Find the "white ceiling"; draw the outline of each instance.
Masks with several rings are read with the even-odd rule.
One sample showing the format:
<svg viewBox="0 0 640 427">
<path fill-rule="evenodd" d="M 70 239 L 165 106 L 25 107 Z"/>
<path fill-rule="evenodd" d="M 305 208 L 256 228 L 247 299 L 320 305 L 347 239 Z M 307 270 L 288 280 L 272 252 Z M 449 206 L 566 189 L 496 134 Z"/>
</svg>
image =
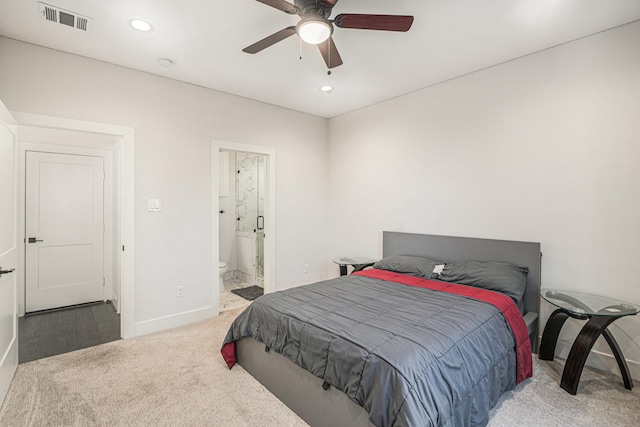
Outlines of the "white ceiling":
<svg viewBox="0 0 640 427">
<path fill-rule="evenodd" d="M 413 27 L 406 33 L 345 29 L 336 28 L 333 36 L 344 63 L 329 75 L 317 47 L 303 45 L 301 61 L 299 38 L 293 36 L 254 55 L 241 52 L 244 47 L 297 22 L 297 18 L 253 0 L 49 0 L 44 2 L 93 19 L 92 30 L 88 33 L 46 21 L 41 17 L 37 0 L 0 0 L 0 35 L 156 74 L 327 118 L 348 112 L 509 60 L 640 19 L 640 0 L 339 0 L 331 17 L 341 13 L 403 14 L 415 16 Z M 148 34 L 135 31 L 126 23 L 132 18 L 142 18 L 153 24 L 156 30 Z M 158 65 L 158 58 L 170 58 L 175 65 L 168 69 Z M 331 93 L 323 93 L 318 88 L 328 83 L 335 88 Z"/>
</svg>

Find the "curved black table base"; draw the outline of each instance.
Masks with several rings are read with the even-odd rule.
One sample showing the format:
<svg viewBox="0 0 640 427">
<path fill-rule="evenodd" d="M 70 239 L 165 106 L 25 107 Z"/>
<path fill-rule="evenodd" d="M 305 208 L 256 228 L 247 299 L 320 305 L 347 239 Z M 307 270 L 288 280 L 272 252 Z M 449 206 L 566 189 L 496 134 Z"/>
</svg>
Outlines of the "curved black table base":
<svg viewBox="0 0 640 427">
<path fill-rule="evenodd" d="M 570 317 L 584 320 L 589 319 L 576 338 L 567 358 L 560 385 L 566 391 L 573 395 L 576 394 L 581 374 L 590 351 L 600 335 L 604 337 L 611 349 L 617 361 L 623 380 L 626 389 L 632 390 L 633 384 L 627 364 L 616 340 L 607 328 L 612 322 L 625 315 L 615 316 L 579 316 L 571 314 L 563 309 L 557 309 L 550 316 L 544 329 L 539 352 L 539 358 L 543 360 L 553 360 L 557 341 L 560 331 L 566 320 Z"/>
</svg>

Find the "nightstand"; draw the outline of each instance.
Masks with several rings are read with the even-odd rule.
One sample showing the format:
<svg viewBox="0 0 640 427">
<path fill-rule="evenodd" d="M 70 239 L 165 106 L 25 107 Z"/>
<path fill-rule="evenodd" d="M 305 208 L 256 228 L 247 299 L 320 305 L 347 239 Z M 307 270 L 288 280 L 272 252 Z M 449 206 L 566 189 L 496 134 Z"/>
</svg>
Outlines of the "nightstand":
<svg viewBox="0 0 640 427">
<path fill-rule="evenodd" d="M 341 256 L 333 259 L 333 262 L 339 265 L 340 269 L 340 275 L 342 276 L 347 275 L 347 266 L 352 266 L 353 268 L 352 274 L 354 272 L 360 271 L 367 267 L 371 266 L 377 261 L 372 259 L 359 257 L 349 257 Z"/>
<path fill-rule="evenodd" d="M 640 306 L 602 296 L 566 290 L 542 289 L 541 294 L 542 298 L 557 308 L 548 319 L 543 332 L 539 353 L 539 358 L 543 360 L 553 360 L 557 341 L 561 330 L 566 320 L 570 317 L 587 321 L 575 339 L 565 364 L 560 385 L 563 389 L 575 396 L 583 368 L 590 351 L 598 337 L 602 335 L 608 343 L 619 366 L 625 387 L 630 390 L 633 388 L 633 382 L 625 359 L 615 339 L 607 327 L 616 320 L 624 316 L 635 315 L 640 311 Z"/>
</svg>

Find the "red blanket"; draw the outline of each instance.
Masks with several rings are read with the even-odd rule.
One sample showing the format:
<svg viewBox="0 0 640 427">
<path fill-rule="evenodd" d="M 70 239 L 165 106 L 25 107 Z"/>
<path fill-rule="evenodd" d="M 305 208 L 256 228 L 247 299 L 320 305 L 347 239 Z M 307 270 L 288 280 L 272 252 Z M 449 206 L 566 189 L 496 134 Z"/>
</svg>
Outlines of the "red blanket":
<svg viewBox="0 0 640 427">
<path fill-rule="evenodd" d="M 516 385 L 532 376 L 532 362 L 531 347 L 527 327 L 521 314 L 514 302 L 509 296 L 496 292 L 470 286 L 441 282 L 378 269 L 370 269 L 354 273 L 353 274 L 402 284 L 455 294 L 468 297 L 491 304 L 502 312 L 514 336 L 516 342 L 517 372 Z"/>
</svg>

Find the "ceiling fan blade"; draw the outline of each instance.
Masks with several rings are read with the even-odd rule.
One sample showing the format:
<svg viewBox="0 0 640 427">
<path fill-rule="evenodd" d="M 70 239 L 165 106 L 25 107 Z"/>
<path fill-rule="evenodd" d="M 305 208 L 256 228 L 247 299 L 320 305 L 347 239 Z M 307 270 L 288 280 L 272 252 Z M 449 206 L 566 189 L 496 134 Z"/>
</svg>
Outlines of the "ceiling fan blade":
<svg viewBox="0 0 640 427">
<path fill-rule="evenodd" d="M 247 47 L 242 50 L 247 53 L 254 54 L 259 52 L 266 48 L 271 46 L 297 33 L 296 32 L 295 26 L 291 26 L 277 32 Z"/>
<path fill-rule="evenodd" d="M 318 44 L 318 47 L 328 68 L 331 69 L 339 66 L 343 64 L 343 62 L 338 52 L 335 44 L 331 36 L 327 41 L 322 43 Z"/>
<path fill-rule="evenodd" d="M 338 0 L 317 0 L 320 5 L 327 7 L 332 8 L 337 4 Z"/>
<path fill-rule="evenodd" d="M 341 14 L 335 17 L 334 24 L 340 28 L 365 29 L 373 30 L 396 31 L 405 32 L 410 29 L 414 19 L 414 16 L 396 15 L 380 15 L 358 14 Z"/>
<path fill-rule="evenodd" d="M 272 7 L 290 14 L 294 14 L 298 13 L 298 8 L 294 5 L 284 0 L 257 0 L 257 1 Z"/>
</svg>

